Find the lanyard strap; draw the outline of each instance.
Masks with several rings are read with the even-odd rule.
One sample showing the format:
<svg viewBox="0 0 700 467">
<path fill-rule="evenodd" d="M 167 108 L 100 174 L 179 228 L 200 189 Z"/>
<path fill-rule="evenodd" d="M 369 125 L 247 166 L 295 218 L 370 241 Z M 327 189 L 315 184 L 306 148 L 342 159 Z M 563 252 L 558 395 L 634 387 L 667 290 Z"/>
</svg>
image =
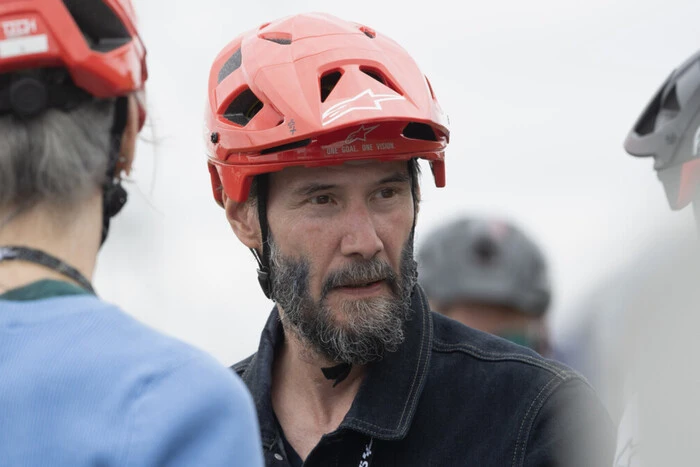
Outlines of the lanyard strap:
<svg viewBox="0 0 700 467">
<path fill-rule="evenodd" d="M 90 293 L 96 294 L 90 282 L 76 269 L 59 259 L 42 251 L 26 247 L 10 246 L 4 246 L 0 248 L 0 262 L 12 260 L 20 260 L 29 262 L 40 265 L 53 270 L 73 280 Z"/>
</svg>

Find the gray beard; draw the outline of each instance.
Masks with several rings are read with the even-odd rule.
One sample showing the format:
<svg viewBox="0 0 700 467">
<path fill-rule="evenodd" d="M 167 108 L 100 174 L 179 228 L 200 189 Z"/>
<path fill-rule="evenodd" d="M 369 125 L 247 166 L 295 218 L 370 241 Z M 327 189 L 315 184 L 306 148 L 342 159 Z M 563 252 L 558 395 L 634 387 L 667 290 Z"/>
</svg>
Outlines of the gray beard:
<svg viewBox="0 0 700 467">
<path fill-rule="evenodd" d="M 283 256 L 271 237 L 269 241 L 272 290 L 272 297 L 283 310 L 281 320 L 285 331 L 294 333 L 305 347 L 331 362 L 341 362 L 361 365 L 381 359 L 385 352 L 394 352 L 404 340 L 404 323 L 409 319 L 411 296 L 417 277 L 417 266 L 413 256 L 413 242 L 411 237 L 403 248 L 399 276 L 386 261 L 377 259 L 357 261 L 330 273 L 324 281 L 320 299 L 315 302 L 311 296 L 309 286 L 310 264 L 304 258 L 297 260 Z M 327 295 L 335 287 L 353 283 L 372 282 L 382 277 L 393 291 L 391 297 L 376 297 L 342 301 L 337 310 L 331 310 L 327 302 Z M 336 320 L 334 313 L 342 315 L 342 319 Z"/>
</svg>

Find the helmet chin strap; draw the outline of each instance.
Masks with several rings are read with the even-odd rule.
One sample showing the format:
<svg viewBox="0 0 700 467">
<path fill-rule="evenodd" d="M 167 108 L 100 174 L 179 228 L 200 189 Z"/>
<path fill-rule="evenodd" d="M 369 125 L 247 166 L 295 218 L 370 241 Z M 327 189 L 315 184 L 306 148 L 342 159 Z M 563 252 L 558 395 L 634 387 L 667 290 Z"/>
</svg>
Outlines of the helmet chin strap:
<svg viewBox="0 0 700 467">
<path fill-rule="evenodd" d="M 257 177 L 257 199 L 258 217 L 261 231 L 262 249 L 262 255 L 256 249 L 250 249 L 259 266 L 257 271 L 258 281 L 265 295 L 269 299 L 273 299 L 272 294 L 272 284 L 270 264 L 270 252 L 268 239 L 269 237 L 269 226 L 267 216 L 268 181 L 269 177 L 266 173 Z"/>
<path fill-rule="evenodd" d="M 120 97 L 116 99 L 114 119 L 110 137 L 110 150 L 106 176 L 103 186 L 103 215 L 101 239 L 101 245 L 103 245 L 108 235 L 111 218 L 120 212 L 127 200 L 128 196 L 126 191 L 123 187 L 116 171 L 117 166 L 121 149 L 122 136 L 127 124 L 128 116 L 128 97 Z"/>
</svg>

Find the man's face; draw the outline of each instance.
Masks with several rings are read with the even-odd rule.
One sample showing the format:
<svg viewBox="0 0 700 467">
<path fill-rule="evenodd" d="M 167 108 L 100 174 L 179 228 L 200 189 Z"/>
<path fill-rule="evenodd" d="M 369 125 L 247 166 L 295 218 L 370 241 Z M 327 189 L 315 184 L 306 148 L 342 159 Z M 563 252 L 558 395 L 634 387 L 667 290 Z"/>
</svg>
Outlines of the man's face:
<svg viewBox="0 0 700 467">
<path fill-rule="evenodd" d="M 270 228 L 272 285 L 273 297 L 281 307 L 285 329 L 295 333 L 314 350 L 328 360 L 362 364 L 377 359 L 386 351 L 395 350 L 403 339 L 402 325 L 406 318 L 416 274 L 411 235 L 414 217 L 414 204 L 411 189 L 411 181 L 406 162 L 365 162 L 358 164 L 319 168 L 290 168 L 270 176 L 267 216 Z"/>
</svg>

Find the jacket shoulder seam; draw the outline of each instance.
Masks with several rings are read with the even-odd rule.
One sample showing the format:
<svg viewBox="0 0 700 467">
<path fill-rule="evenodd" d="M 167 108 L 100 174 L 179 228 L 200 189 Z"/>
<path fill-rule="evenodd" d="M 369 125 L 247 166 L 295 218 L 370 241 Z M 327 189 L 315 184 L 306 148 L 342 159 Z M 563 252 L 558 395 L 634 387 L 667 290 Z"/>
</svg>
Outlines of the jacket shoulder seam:
<svg viewBox="0 0 700 467">
<path fill-rule="evenodd" d="M 466 354 L 483 361 L 512 361 L 519 362 L 546 370 L 563 380 L 576 375 L 574 371 L 562 368 L 547 362 L 546 360 L 520 353 L 508 352 L 489 352 L 470 344 L 466 343 L 453 344 L 444 342 L 434 337 L 433 350 L 441 353 L 458 352 Z"/>
</svg>

